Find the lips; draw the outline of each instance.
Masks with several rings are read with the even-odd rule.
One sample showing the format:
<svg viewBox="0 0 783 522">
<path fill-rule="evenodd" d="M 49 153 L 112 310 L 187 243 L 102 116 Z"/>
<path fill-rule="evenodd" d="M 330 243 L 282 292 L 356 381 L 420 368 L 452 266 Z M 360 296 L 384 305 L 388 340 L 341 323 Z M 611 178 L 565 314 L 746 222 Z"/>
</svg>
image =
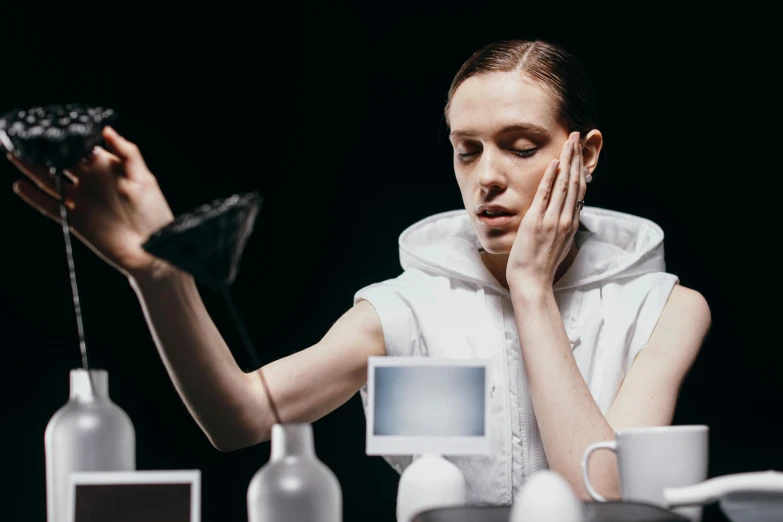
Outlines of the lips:
<svg viewBox="0 0 783 522">
<path fill-rule="evenodd" d="M 507 214 L 505 215 L 490 216 L 486 215 L 479 215 L 478 218 L 479 222 L 486 226 L 490 228 L 496 228 L 508 225 L 513 221 L 513 215 Z"/>
<path fill-rule="evenodd" d="M 511 215 L 514 213 L 509 209 L 501 205 L 495 204 L 480 204 L 476 209 L 476 213 L 480 216 L 494 216 Z"/>
<path fill-rule="evenodd" d="M 512 220 L 514 213 L 509 209 L 501 205 L 493 204 L 482 204 L 477 207 L 476 211 L 479 221 L 484 225 L 491 228 L 500 227 L 509 224 Z"/>
</svg>

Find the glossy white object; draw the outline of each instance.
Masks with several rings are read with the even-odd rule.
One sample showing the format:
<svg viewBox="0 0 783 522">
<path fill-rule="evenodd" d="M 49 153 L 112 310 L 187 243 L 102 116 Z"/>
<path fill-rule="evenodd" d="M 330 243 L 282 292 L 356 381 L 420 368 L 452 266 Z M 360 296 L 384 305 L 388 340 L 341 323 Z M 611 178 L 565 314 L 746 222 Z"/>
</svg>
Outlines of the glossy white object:
<svg viewBox="0 0 783 522">
<path fill-rule="evenodd" d="M 47 522 L 59 522 L 67 520 L 68 496 L 70 485 L 70 473 L 78 471 L 135 471 L 135 431 L 129 416 L 108 397 L 108 374 L 106 370 L 91 370 L 75 369 L 70 372 L 70 400 L 54 414 L 47 425 L 44 438 L 45 448 L 47 502 Z"/>
<path fill-rule="evenodd" d="M 247 491 L 248 522 L 296 521 L 301 522 L 342 522 L 342 493 L 338 479 L 332 471 L 315 456 L 312 426 L 307 423 L 287 423 L 273 425 L 271 437 L 271 459 L 253 476 Z"/>
<path fill-rule="evenodd" d="M 742 491 L 771 492 L 783 493 L 783 473 L 772 470 L 762 472 L 740 473 L 717 477 L 689 486 L 664 488 L 663 495 L 669 507 L 673 507 L 689 505 L 705 505 L 719 500 L 727 494 Z"/>
<path fill-rule="evenodd" d="M 467 487 L 465 478 L 457 466 L 439 455 L 433 454 L 425 454 L 413 461 L 411 465 L 407 467 L 401 475 L 398 487 L 397 504 L 397 522 L 411 522 L 416 514 L 427 509 L 467 505 Z"/>
<path fill-rule="evenodd" d="M 510 522 L 581 522 L 583 518 L 583 508 L 582 503 L 575 494 L 566 480 L 556 472 L 548 470 L 541 470 L 532 474 L 517 496 L 510 509 Z"/>
<path fill-rule="evenodd" d="M 616 454 L 623 501 L 634 501 L 648 503 L 666 507 L 662 489 L 669 487 L 681 487 L 700 483 L 708 477 L 708 465 L 709 427 L 705 425 L 678 425 L 629 428 L 616 431 L 614 440 L 597 442 L 587 447 L 583 455 L 581 466 L 584 485 L 593 499 L 600 502 L 607 500 L 592 487 L 589 478 L 589 460 L 592 453 L 598 450 L 610 450 Z M 672 509 L 678 514 L 685 516 L 692 522 L 700 522 L 702 514 L 701 506 L 685 506 Z"/>
<path fill-rule="evenodd" d="M 690 486 L 663 489 L 663 494 L 669 508 L 681 506 L 704 505 L 719 501 L 721 508 L 732 522 L 769 522 L 783 520 L 783 472 L 770 470 L 763 472 L 754 472 L 731 474 L 713 478 Z"/>
</svg>

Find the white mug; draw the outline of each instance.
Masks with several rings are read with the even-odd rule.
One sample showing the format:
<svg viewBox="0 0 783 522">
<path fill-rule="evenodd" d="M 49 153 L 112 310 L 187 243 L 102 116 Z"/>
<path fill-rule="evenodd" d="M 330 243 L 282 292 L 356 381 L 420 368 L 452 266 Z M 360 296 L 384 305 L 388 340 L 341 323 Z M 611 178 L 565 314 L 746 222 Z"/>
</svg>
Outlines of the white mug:
<svg viewBox="0 0 783 522">
<path fill-rule="evenodd" d="M 632 428 L 615 431 L 615 440 L 599 442 L 591 445 L 585 450 L 581 465 L 584 484 L 593 499 L 600 502 L 607 501 L 592 486 L 589 479 L 588 463 L 591 453 L 604 448 L 616 453 L 623 501 L 637 501 L 664 507 L 668 505 L 663 495 L 664 488 L 692 485 L 706 480 L 708 471 L 708 442 L 709 428 L 705 425 L 665 426 Z M 675 508 L 671 510 L 696 522 L 701 519 L 702 506 Z"/>
</svg>

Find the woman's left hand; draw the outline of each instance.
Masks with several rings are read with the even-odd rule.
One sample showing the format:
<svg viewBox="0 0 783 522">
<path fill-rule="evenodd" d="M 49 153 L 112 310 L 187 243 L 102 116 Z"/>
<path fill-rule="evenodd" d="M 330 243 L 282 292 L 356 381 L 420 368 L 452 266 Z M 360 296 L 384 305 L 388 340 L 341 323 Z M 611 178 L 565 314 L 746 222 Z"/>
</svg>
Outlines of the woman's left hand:
<svg viewBox="0 0 783 522">
<path fill-rule="evenodd" d="M 545 172 L 531 206 L 523 217 L 511 250 L 506 271 L 507 280 L 510 288 L 530 288 L 536 290 L 552 287 L 557 270 L 571 248 L 575 233 L 578 228 L 581 205 L 577 208 L 577 201 L 583 200 L 586 189 L 585 171 L 578 132 L 573 132 L 563 146 L 560 159 L 551 162 Z"/>
</svg>

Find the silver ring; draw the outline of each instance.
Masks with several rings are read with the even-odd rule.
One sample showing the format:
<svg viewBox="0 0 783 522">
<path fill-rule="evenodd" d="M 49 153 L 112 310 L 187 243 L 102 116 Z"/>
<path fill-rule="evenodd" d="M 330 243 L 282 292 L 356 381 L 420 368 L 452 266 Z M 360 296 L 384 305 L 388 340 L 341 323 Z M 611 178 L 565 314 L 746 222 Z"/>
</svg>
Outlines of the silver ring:
<svg viewBox="0 0 783 522">
<path fill-rule="evenodd" d="M 584 200 L 582 199 L 578 200 L 577 201 L 574 210 L 580 210 L 584 205 Z"/>
</svg>

